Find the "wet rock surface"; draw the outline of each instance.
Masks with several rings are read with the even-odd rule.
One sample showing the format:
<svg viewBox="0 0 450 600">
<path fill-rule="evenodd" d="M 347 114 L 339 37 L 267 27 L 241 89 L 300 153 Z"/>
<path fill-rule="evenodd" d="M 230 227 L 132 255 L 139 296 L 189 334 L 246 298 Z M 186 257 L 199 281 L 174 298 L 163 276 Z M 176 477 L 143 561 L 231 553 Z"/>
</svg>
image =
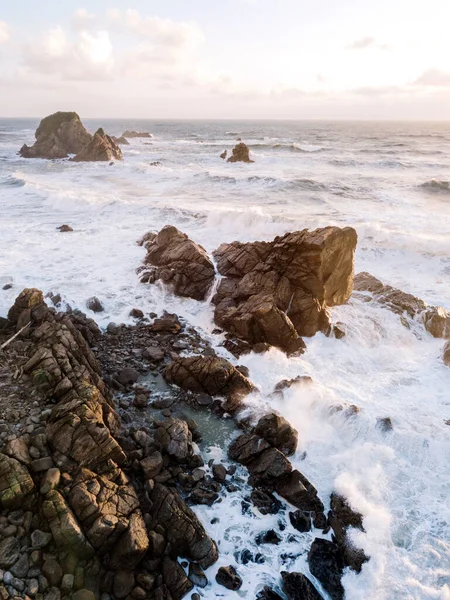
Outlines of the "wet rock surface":
<svg viewBox="0 0 450 600">
<path fill-rule="evenodd" d="M 80 150 L 72 160 L 76 162 L 91 161 L 105 161 L 122 160 L 123 158 L 122 152 L 112 137 L 106 134 L 102 128 L 100 128 L 95 133 L 90 142 L 81 150 Z"/>
<path fill-rule="evenodd" d="M 245 143 L 241 142 L 235 146 L 232 150 L 232 154 L 226 161 L 230 163 L 239 162 L 251 163 L 255 161 L 250 159 L 250 152 L 248 147 Z M 221 158 L 226 159 L 226 152 L 221 154 Z"/>
<path fill-rule="evenodd" d="M 145 283 L 153 283 L 158 280 L 171 286 L 175 294 L 200 300 L 205 299 L 213 283 L 215 274 L 214 266 L 203 248 L 191 240 L 183 233 L 173 226 L 166 226 L 157 234 L 152 235 L 148 234 L 144 235 L 147 254 L 144 260 L 145 267 L 139 270 L 141 275 L 141 281 Z"/>
</svg>

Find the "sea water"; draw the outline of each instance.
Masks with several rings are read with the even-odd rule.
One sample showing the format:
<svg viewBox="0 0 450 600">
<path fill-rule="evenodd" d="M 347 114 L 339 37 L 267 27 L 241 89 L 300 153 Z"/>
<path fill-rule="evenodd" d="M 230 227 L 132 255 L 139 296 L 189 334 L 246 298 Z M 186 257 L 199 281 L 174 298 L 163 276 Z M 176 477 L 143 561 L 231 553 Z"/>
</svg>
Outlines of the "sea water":
<svg viewBox="0 0 450 600">
<path fill-rule="evenodd" d="M 142 286 L 135 272 L 146 252 L 135 241 L 144 233 L 172 223 L 211 253 L 221 242 L 267 240 L 289 231 L 333 225 L 355 227 L 358 233 L 356 272 L 363 270 L 434 305 L 450 306 L 450 124 L 424 123 L 134 121 L 136 120 L 84 120 L 90 132 L 102 125 L 110 135 L 120 135 L 126 128 L 153 132 L 153 138 L 132 139 L 123 149 L 124 161 L 113 164 L 21 159 L 16 153 L 23 143 L 32 144 L 38 120 L 0 120 L 0 313 L 2 317 L 24 286 L 61 294 L 63 302 L 86 311 L 86 299 L 96 294 L 106 309 L 93 317 L 101 324 L 128 322 L 130 308 L 159 312 L 165 309 L 182 315 L 217 347 L 222 338 L 213 334 L 212 308 L 208 303 L 176 298 L 161 285 Z M 347 600 L 450 599 L 450 426 L 450 369 L 441 363 L 443 341 L 432 338 L 418 323 L 407 328 L 387 309 L 354 295 L 347 305 L 332 309 L 332 321 L 343 323 L 347 334 L 341 341 L 318 334 L 307 341 L 307 353 L 291 360 L 276 349 L 264 354 L 241 357 L 259 391 L 246 400 L 254 416 L 275 408 L 299 430 L 299 447 L 291 462 L 313 482 L 326 505 L 332 490 L 347 496 L 353 508 L 363 514 L 365 532 L 353 532 L 354 540 L 371 557 L 360 573 L 346 572 L 343 579 Z M 242 493 L 224 494 L 221 502 L 209 507 L 194 507 L 210 535 L 219 542 L 220 560 L 206 572 L 211 584 L 201 592 L 204 598 L 229 597 L 230 592 L 213 581 L 218 565 L 235 565 L 244 582 L 237 595 L 251 600 L 265 583 L 279 590 L 280 570 L 303 571 L 321 588 L 308 572 L 307 551 L 318 531 L 300 535 L 288 523 L 279 546 L 256 547 L 256 534 L 279 526 L 279 516 L 261 516 L 256 510 L 242 511 Z M 249 145 L 254 164 L 229 164 L 218 157 L 225 148 L 230 152 L 239 137 Z M 270 396 L 278 380 L 308 374 L 314 385 L 289 388 L 283 399 Z M 266 562 L 241 564 L 241 550 L 263 553 Z M 226 460 L 226 449 L 221 445 L 204 449 L 206 459 Z M 394 429 L 386 432 L 376 424 L 380 418 L 390 417 Z M 350 403 L 361 409 L 354 415 L 335 409 Z M 75 232 L 61 235 L 55 228 L 68 223 Z M 218 353 L 237 363 L 223 348 Z"/>
</svg>

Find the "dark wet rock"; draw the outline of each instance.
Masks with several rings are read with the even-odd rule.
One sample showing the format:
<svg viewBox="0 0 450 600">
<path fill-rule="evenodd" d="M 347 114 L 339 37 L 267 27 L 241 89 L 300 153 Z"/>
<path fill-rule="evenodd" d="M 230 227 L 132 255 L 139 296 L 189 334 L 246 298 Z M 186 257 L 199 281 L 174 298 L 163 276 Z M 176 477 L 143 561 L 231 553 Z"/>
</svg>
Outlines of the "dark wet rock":
<svg viewBox="0 0 450 600">
<path fill-rule="evenodd" d="M 147 132 L 140 132 L 132 130 L 126 130 L 122 135 L 122 137 L 131 139 L 134 138 L 152 138 L 153 136 L 151 133 Z"/>
<path fill-rule="evenodd" d="M 258 422 L 254 431 L 258 435 L 262 437 L 273 446 L 278 449 L 288 457 L 295 453 L 298 441 L 298 433 L 285 418 L 274 413 L 269 413 L 261 418 Z"/>
<path fill-rule="evenodd" d="M 113 590 L 114 596 L 120 600 L 127 597 L 131 592 L 134 586 L 135 582 L 134 576 L 131 572 L 123 570 L 118 570 L 114 575 L 114 579 Z"/>
<path fill-rule="evenodd" d="M 235 410 L 240 404 L 243 397 L 253 391 L 254 387 L 230 362 L 222 358 L 211 356 L 193 356 L 195 357 L 179 358 L 169 365 L 164 372 L 164 377 L 168 383 L 173 383 L 184 389 L 199 393 L 205 393 L 212 396 L 219 395 L 227 398 L 227 410 Z"/>
<path fill-rule="evenodd" d="M 323 600 L 322 597 L 307 577 L 301 573 L 295 573 L 281 572 L 282 580 L 282 584 L 283 590 L 287 597 L 287 600 Z"/>
<path fill-rule="evenodd" d="M 95 296 L 90 298 L 86 301 L 86 305 L 88 309 L 96 313 L 102 312 L 104 311 L 104 307 L 100 300 L 96 297 Z"/>
<path fill-rule="evenodd" d="M 370 292 L 376 301 L 387 306 L 391 310 L 396 313 L 401 315 L 405 314 L 411 318 L 415 318 L 424 324 L 425 329 L 434 337 L 439 338 L 450 338 L 450 312 L 441 307 L 435 307 L 427 305 L 423 300 L 401 290 L 385 284 L 367 272 L 361 272 L 355 276 L 354 285 L 354 290 L 365 292 Z"/>
<path fill-rule="evenodd" d="M 36 530 L 31 533 L 31 541 L 32 547 L 38 549 L 46 547 L 50 543 L 52 539 L 52 534 L 50 533 L 39 530 Z"/>
<path fill-rule="evenodd" d="M 76 162 L 93 161 L 103 161 L 122 160 L 123 156 L 119 146 L 114 142 L 113 138 L 108 135 L 100 128 L 94 135 L 91 141 L 81 150 L 80 150 L 72 160 Z"/>
<path fill-rule="evenodd" d="M 252 485 L 263 483 L 273 484 L 277 480 L 284 478 L 291 472 L 292 468 L 291 464 L 284 454 L 275 448 L 271 448 L 266 450 L 251 462 L 247 467 L 250 474 L 250 482 Z"/>
<path fill-rule="evenodd" d="M 335 539 L 341 550 L 345 564 L 359 573 L 363 565 L 368 559 L 363 550 L 355 547 L 348 535 L 348 528 L 352 527 L 364 532 L 363 523 L 363 518 L 361 514 L 353 510 L 345 498 L 337 494 L 333 493 L 331 496 L 330 510 L 328 515 L 328 519 L 334 533 Z"/>
<path fill-rule="evenodd" d="M 393 430 L 393 426 L 392 421 L 390 417 L 385 417 L 381 418 L 377 418 L 376 426 L 383 432 L 385 433 L 389 432 Z"/>
<path fill-rule="evenodd" d="M 201 566 L 196 563 L 191 562 L 189 566 L 189 578 L 194 585 L 198 587 L 203 588 L 207 586 L 208 580 Z"/>
<path fill-rule="evenodd" d="M 161 230 L 153 239 L 149 239 L 145 244 L 147 251 L 144 263 L 148 268 L 141 271 L 141 281 L 151 283 L 160 280 L 172 287 L 175 294 L 200 300 L 204 300 L 212 285 L 215 275 L 215 269 L 205 250 L 176 228 L 169 225 Z"/>
<path fill-rule="evenodd" d="M 321 583 L 323 587 L 327 592 L 332 600 L 343 600 L 344 596 L 344 591 L 341 580 L 344 564 L 342 553 L 337 544 L 324 539 L 316 538 L 312 544 L 308 554 L 308 560 L 310 571 Z"/>
<path fill-rule="evenodd" d="M 298 510 L 294 512 L 289 512 L 289 518 L 292 525 L 297 531 L 302 532 L 307 532 L 311 530 L 312 523 L 311 518 L 311 514 L 308 512 Z"/>
<path fill-rule="evenodd" d="M 171 491 L 162 484 L 156 484 L 152 496 L 153 506 L 152 511 L 153 523 L 161 525 L 165 528 L 167 539 L 176 550 L 179 555 L 199 563 L 202 568 L 207 568 L 217 560 L 218 554 L 216 543 L 207 535 L 203 526 L 193 512 L 176 493 Z"/>
<path fill-rule="evenodd" d="M 157 442 L 159 442 L 164 451 L 172 457 L 181 461 L 185 460 L 192 452 L 192 435 L 186 422 L 179 419 L 171 418 L 161 424 L 156 431 L 155 438 Z"/>
<path fill-rule="evenodd" d="M 271 529 L 264 533 L 257 536 L 256 538 L 256 542 L 258 545 L 261 544 L 269 544 L 278 545 L 281 541 L 281 537 L 277 534 L 275 530 Z"/>
<path fill-rule="evenodd" d="M 253 460 L 259 456 L 265 451 L 269 449 L 270 447 L 266 440 L 258 436 L 250 434 L 242 434 L 232 441 L 228 449 L 228 454 L 230 458 L 244 465 L 248 465 Z"/>
<path fill-rule="evenodd" d="M 35 134 L 36 141 L 32 147 L 25 145 L 20 149 L 20 156 L 27 158 L 38 158 L 53 159 L 64 158 L 71 154 L 75 154 L 79 152 L 87 145 L 91 142 L 92 137 L 84 127 L 77 113 L 73 112 L 57 112 L 41 120 Z"/>
<path fill-rule="evenodd" d="M 227 158 L 227 150 L 225 150 L 220 154 L 220 158 L 224 160 Z"/>
<path fill-rule="evenodd" d="M 235 146 L 232 150 L 232 155 L 228 158 L 227 162 L 233 163 L 234 162 L 243 162 L 250 163 L 255 162 L 250 159 L 249 150 L 248 146 L 242 142 Z M 221 155 L 221 158 L 225 158 L 226 155 L 224 156 Z"/>
<path fill-rule="evenodd" d="M 215 578 L 217 583 L 221 585 L 230 590 L 237 591 L 242 585 L 242 581 L 241 577 L 237 574 L 236 570 L 232 565 L 227 567 L 220 567 L 217 573 Z"/>
<path fill-rule="evenodd" d="M 73 228 L 70 226 L 66 224 L 64 224 L 56 228 L 62 233 L 67 232 L 73 232 Z"/>
<path fill-rule="evenodd" d="M 152 530 L 148 532 L 149 544 L 148 553 L 150 558 L 154 559 L 158 558 L 163 555 L 164 551 L 166 547 L 166 541 L 163 535 Z"/>
<path fill-rule="evenodd" d="M 139 373 L 135 369 L 129 368 L 125 368 L 119 372 L 116 379 L 122 385 L 127 386 L 136 383 L 139 377 Z"/>
<path fill-rule="evenodd" d="M 300 336 L 312 336 L 318 331 L 326 331 L 330 327 L 327 307 L 345 303 L 351 294 L 353 278 L 353 261 L 357 238 L 355 230 L 351 228 L 328 227 L 310 232 L 306 230 L 289 233 L 270 242 L 262 242 L 222 244 L 214 253 L 219 273 L 224 276 L 219 285 L 214 299 L 216 324 L 238 338 L 253 344 L 264 342 L 280 348 L 289 353 L 299 353 L 305 348 Z"/>
<path fill-rule="evenodd" d="M 22 507 L 24 500 L 35 491 L 35 486 L 32 478 L 26 467 L 17 460 L 4 454 L 0 454 L 0 509 L 16 509 Z"/>
<path fill-rule="evenodd" d="M 193 588 L 193 584 L 186 575 L 184 570 L 179 563 L 167 557 L 164 557 L 162 568 L 164 581 L 170 593 L 173 600 L 180 600 Z"/>
<path fill-rule="evenodd" d="M 61 567 L 58 561 L 54 558 L 47 558 L 42 566 L 42 572 L 51 587 L 58 587 L 61 582 L 63 576 L 63 572 Z"/>
<path fill-rule="evenodd" d="M 144 314 L 142 310 L 135 308 L 134 308 L 130 311 L 129 316 L 136 319 L 142 319 L 144 316 Z"/>
<path fill-rule="evenodd" d="M 20 557 L 21 547 L 18 539 L 14 537 L 7 537 L 0 541 L 0 568 L 7 569 L 11 567 L 18 559 Z"/>
<path fill-rule="evenodd" d="M 274 495 L 269 492 L 265 491 L 261 489 L 255 488 L 251 493 L 250 497 L 252 502 L 257 509 L 263 514 L 277 514 L 281 508 L 282 504 Z"/>
<path fill-rule="evenodd" d="M 264 586 L 264 588 L 257 593 L 256 600 L 283 600 L 280 595 L 275 592 L 270 588 L 268 586 Z"/>
<path fill-rule="evenodd" d="M 212 468 L 212 472 L 214 479 L 220 483 L 224 483 L 226 479 L 227 471 L 224 465 L 220 464 L 214 464 Z"/>
<path fill-rule="evenodd" d="M 293 470 L 290 474 L 277 482 L 275 486 L 277 493 L 297 508 L 304 511 L 310 511 L 316 514 L 323 513 L 324 508 L 322 502 L 318 497 L 316 488 L 297 470 Z"/>
<path fill-rule="evenodd" d="M 274 389 L 274 393 L 282 393 L 284 390 L 289 389 L 293 386 L 307 386 L 312 384 L 313 382 L 312 378 L 308 376 L 297 376 L 297 377 L 290 379 L 281 380 L 281 381 L 277 383 Z"/>
</svg>

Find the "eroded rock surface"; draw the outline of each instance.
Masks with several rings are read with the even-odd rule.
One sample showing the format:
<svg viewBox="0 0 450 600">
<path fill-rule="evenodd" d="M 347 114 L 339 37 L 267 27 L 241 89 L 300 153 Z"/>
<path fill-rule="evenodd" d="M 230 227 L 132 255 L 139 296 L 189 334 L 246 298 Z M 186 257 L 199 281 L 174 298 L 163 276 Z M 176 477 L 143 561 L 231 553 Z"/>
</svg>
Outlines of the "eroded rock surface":
<svg viewBox="0 0 450 600">
<path fill-rule="evenodd" d="M 301 350 L 304 346 L 298 336 L 312 336 L 318 331 L 328 331 L 330 327 L 327 307 L 345 303 L 352 292 L 353 276 L 353 260 L 357 238 L 355 230 L 351 228 L 328 227 L 310 232 L 306 230 L 290 233 L 277 238 L 272 242 L 262 242 L 222 244 L 214 253 L 219 273 L 224 276 L 220 283 L 213 301 L 216 305 L 215 320 L 218 325 L 237 337 L 253 344 L 264 342 L 290 352 Z"/>
<path fill-rule="evenodd" d="M 91 134 L 85 129 L 77 113 L 73 112 L 57 112 L 43 119 L 35 133 L 36 142 L 31 147 L 24 145 L 20 151 L 20 155 L 25 158 L 35 158 L 54 159 L 65 158 L 70 154 L 76 154 L 91 142 L 92 138 Z"/>
<path fill-rule="evenodd" d="M 89 161 L 105 161 L 122 160 L 123 158 L 122 152 L 120 148 L 113 138 L 105 133 L 101 127 L 96 132 L 89 143 L 84 148 L 80 150 L 72 160 L 76 162 Z"/>
<path fill-rule="evenodd" d="M 245 143 L 241 142 L 235 146 L 232 150 L 232 154 L 226 161 L 231 163 L 235 162 L 241 162 L 250 163 L 255 162 L 250 159 L 250 152 L 248 147 Z M 225 156 L 220 156 L 223 158 L 227 157 L 225 152 Z"/>
<path fill-rule="evenodd" d="M 167 225 L 156 235 L 146 234 L 143 239 L 147 252 L 144 262 L 146 269 L 140 269 L 142 282 L 151 283 L 160 280 L 172 287 L 175 294 L 200 300 L 204 300 L 208 293 L 214 280 L 215 274 L 214 266 L 203 248 L 191 240 L 183 233 L 173 226 Z"/>
<path fill-rule="evenodd" d="M 353 510 L 348 503 L 345 498 L 337 494 L 331 494 L 331 509 L 328 515 L 329 522 L 333 530 L 336 541 L 340 548 L 346 565 L 360 573 L 363 563 L 369 560 L 362 549 L 356 548 L 348 534 L 348 528 L 355 528 L 364 531 L 362 515 Z"/>
</svg>

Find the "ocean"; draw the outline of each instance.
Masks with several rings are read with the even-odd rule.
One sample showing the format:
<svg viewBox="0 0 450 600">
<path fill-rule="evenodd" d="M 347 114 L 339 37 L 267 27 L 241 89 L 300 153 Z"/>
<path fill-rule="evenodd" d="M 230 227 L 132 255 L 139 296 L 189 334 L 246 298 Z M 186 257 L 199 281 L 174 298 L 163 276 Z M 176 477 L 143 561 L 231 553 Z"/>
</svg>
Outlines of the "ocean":
<svg viewBox="0 0 450 600">
<path fill-rule="evenodd" d="M 146 253 L 135 241 L 145 233 L 172 223 L 211 252 L 222 242 L 267 240 L 289 231 L 333 225 L 354 227 L 358 233 L 355 272 L 364 271 L 429 303 L 450 309 L 450 123 L 371 123 L 355 122 L 82 120 L 92 133 L 101 125 L 111 135 L 120 135 L 126 129 L 150 131 L 154 138 L 130 140 L 121 163 L 75 163 L 21 158 L 16 154 L 23 143 L 32 144 L 39 119 L 0 119 L 0 316 L 4 316 L 23 287 L 34 287 L 60 294 L 67 305 L 85 310 L 86 299 L 96 294 L 105 306 L 105 312 L 93 316 L 103 328 L 110 322 L 130 322 L 130 308 L 159 312 L 165 309 L 183 316 L 217 346 L 210 303 L 177 298 L 160 285 L 142 285 L 135 271 Z M 343 494 L 364 517 L 364 530 L 353 537 L 371 558 L 359 574 L 349 571 L 343 579 L 347 600 L 450 599 L 450 425 L 450 370 L 441 361 L 443 341 L 432 338 L 418 322 L 407 329 L 395 314 L 377 304 L 353 296 L 347 305 L 332 309 L 332 321 L 344 323 L 347 334 L 341 341 L 319 334 L 306 340 L 307 352 L 299 358 L 289 358 L 275 348 L 263 355 L 250 354 L 237 361 L 219 346 L 218 352 L 233 362 L 246 365 L 259 392 L 247 401 L 257 412 L 276 408 L 299 430 L 299 448 L 291 462 L 313 482 L 325 504 L 333 490 Z M 263 584 L 278 586 L 280 570 L 308 572 L 307 551 L 316 532 L 300 534 L 288 525 L 281 544 L 263 546 L 264 564 L 239 562 L 241 550 L 258 551 L 255 535 L 277 525 L 277 516 L 242 513 L 240 496 L 232 493 L 211 507 L 194 507 L 212 537 L 219 542 L 220 560 L 206 572 L 212 584 L 202 592 L 205 598 L 227 597 L 228 592 L 213 582 L 217 566 L 235 564 L 244 581 L 239 596 L 253 600 Z M 269 396 L 278 380 L 307 374 L 315 380 L 311 388 L 290 388 L 282 401 Z M 230 152 L 239 137 L 250 146 L 253 164 L 229 164 L 218 157 L 225 148 Z M 355 404 L 361 411 L 350 417 L 333 406 Z M 393 430 L 385 433 L 376 423 L 382 417 L 391 417 Z M 224 456 L 225 447 L 212 447 L 207 458 Z M 68 223 L 75 232 L 61 235 L 56 227 Z"/>
</svg>

